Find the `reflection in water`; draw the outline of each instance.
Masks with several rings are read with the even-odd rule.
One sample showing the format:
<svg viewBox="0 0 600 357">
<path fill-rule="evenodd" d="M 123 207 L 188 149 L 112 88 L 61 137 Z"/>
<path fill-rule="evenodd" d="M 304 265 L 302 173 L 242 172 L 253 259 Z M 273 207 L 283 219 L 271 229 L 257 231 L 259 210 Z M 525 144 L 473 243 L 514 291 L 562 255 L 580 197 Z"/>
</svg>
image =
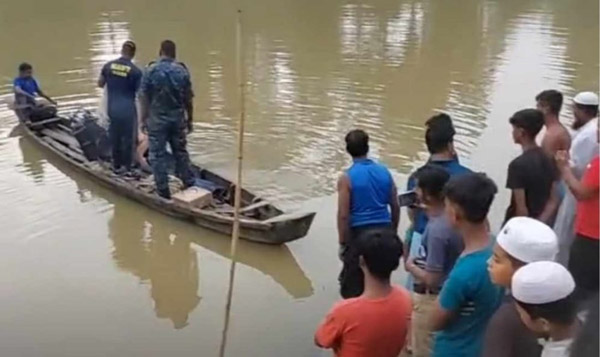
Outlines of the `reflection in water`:
<svg viewBox="0 0 600 357">
<path fill-rule="evenodd" d="M 118 267 L 131 273 L 150 285 L 152 297 L 157 317 L 170 319 L 176 329 L 185 328 L 190 313 L 195 309 L 200 301 L 198 294 L 199 280 L 197 256 L 196 252 L 191 249 L 191 243 L 189 239 L 172 234 L 166 224 L 153 225 L 145 219 L 144 212 L 117 203 L 114 207 L 113 216 L 109 222 L 110 236 L 114 245 L 113 257 Z"/>
<path fill-rule="evenodd" d="M 246 66 L 249 80 L 245 177 L 249 188 L 273 201 L 294 207 L 316 203 L 319 218 L 309 236 L 287 247 L 264 247 L 241 242 L 238 272 L 249 278 L 236 281 L 234 312 L 228 351 L 231 355 L 315 355 L 308 342 L 313 328 L 335 296 L 335 245 L 332 241 L 335 179 L 347 164 L 342 136 L 357 125 L 370 131 L 374 153 L 396 173 L 406 173 L 426 157 L 422 123 L 438 109 L 453 115 L 457 129 L 456 146 L 469 165 L 488 174 L 499 184 L 505 179 L 506 165 L 515 153 L 506 118 L 519 108 L 533 105 L 535 94 L 546 87 L 562 89 L 567 99 L 578 90 L 598 90 L 598 2 L 553 0 L 465 0 L 461 2 L 410 0 L 333 0 L 321 2 L 290 0 L 257 0 L 247 9 Z M 0 249 L 0 260 L 12 266 L 0 270 L 0 277 L 22 282 L 24 289 L 10 291 L 0 317 L 22 309 L 11 307 L 18 304 L 29 311 L 42 311 L 53 303 L 31 303 L 51 288 L 44 285 L 56 277 L 42 268 L 30 276 L 32 261 L 51 264 L 81 293 L 93 288 L 99 279 L 95 274 L 127 285 L 116 301 L 136 325 L 120 325 L 116 319 L 90 327 L 94 335 L 107 336 L 101 325 L 118 335 L 131 331 L 153 337 L 142 344 L 163 356 L 175 346 L 189 348 L 178 356 L 198 355 L 195 343 L 216 351 L 224 294 L 223 277 L 229 257 L 229 239 L 158 214 L 101 188 L 31 146 L 28 140 L 6 137 L 16 120 L 5 104 L 18 63 L 24 60 L 32 62 L 45 90 L 58 96 L 63 109 L 95 106 L 100 96 L 95 84 L 102 63 L 117 56 L 122 41 L 131 37 L 138 43 L 138 61 L 143 64 L 155 57 L 157 42 L 169 36 L 179 45 L 181 59 L 190 67 L 194 83 L 197 129 L 189 138 L 190 152 L 196 161 L 226 173 L 233 168 L 236 121 L 231 118 L 237 105 L 232 7 L 230 2 L 179 0 L 176 5 L 138 0 L 70 1 L 0 1 L 0 42 L 10 49 L 0 57 L 0 196 L 0 224 L 8 233 L 1 237 L 12 249 Z M 77 256 L 69 253 L 77 233 L 68 222 L 89 220 L 94 223 L 98 251 L 88 259 L 98 267 L 83 281 L 73 277 Z M 29 319 L 19 317 L 11 335 L 32 336 L 48 355 L 65 356 L 57 341 L 79 332 L 67 324 L 56 327 L 58 338 L 48 337 L 47 331 L 33 331 L 31 326 L 43 326 L 45 313 Z M 180 326 L 190 322 L 184 333 L 166 334 L 162 327 L 146 303 L 153 300 L 156 314 Z M 113 351 L 99 355 L 133 355 L 142 353 L 116 343 Z M 72 306 L 84 311 L 104 308 L 101 303 L 89 299 Z M 130 277 L 143 283 L 142 297 L 132 298 L 137 286 Z M 65 299 L 78 295 L 56 288 L 56 298 Z M 80 315 L 99 323 L 102 312 Z M 36 33 L 35 47 L 21 38 Z M 59 241 L 65 245 L 55 250 L 41 248 Z M 569 122 L 571 114 L 567 105 L 561 118 Z M 40 249 L 43 259 L 31 255 L 34 247 Z M 14 355 L 40 355 L 19 350 Z M 125 274 L 114 274 L 115 263 Z M 497 207 L 505 206 L 500 192 Z M 94 341 L 72 338 L 87 345 Z M 314 278 L 310 281 L 301 266 Z"/>
</svg>

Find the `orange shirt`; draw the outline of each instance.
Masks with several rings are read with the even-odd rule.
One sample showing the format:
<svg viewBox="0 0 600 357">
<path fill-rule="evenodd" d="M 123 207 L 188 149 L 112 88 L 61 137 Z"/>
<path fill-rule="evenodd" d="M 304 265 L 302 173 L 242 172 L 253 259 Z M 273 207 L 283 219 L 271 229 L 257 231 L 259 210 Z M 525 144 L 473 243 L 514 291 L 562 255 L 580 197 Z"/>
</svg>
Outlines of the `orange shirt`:
<svg viewBox="0 0 600 357">
<path fill-rule="evenodd" d="M 593 197 L 584 201 L 579 201 L 577 207 L 577 212 L 575 224 L 575 229 L 576 233 L 596 240 L 600 238 L 599 210 L 600 198 L 600 193 L 597 192 Z M 582 185 L 599 190 L 599 183 L 600 157 L 596 156 L 588 166 L 582 180 Z"/>
<path fill-rule="evenodd" d="M 324 348 L 333 348 L 337 357 L 397 357 L 405 345 L 412 311 L 412 304 L 409 293 L 403 288 L 393 287 L 392 292 L 386 297 L 378 299 L 370 299 L 359 297 L 345 300 L 337 303 L 332 309 L 318 328 L 315 337 L 316 344 Z"/>
</svg>

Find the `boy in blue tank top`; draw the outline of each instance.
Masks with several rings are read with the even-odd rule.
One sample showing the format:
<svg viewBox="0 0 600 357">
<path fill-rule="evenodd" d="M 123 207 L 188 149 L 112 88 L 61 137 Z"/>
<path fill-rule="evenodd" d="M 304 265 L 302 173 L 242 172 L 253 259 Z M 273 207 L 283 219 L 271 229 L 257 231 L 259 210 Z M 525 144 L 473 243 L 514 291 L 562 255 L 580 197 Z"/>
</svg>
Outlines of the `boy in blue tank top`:
<svg viewBox="0 0 600 357">
<path fill-rule="evenodd" d="M 364 277 L 359 265 L 359 258 L 354 245 L 358 238 L 366 233 L 393 230 L 393 236 L 397 238 L 396 234 L 399 221 L 399 204 L 396 198 L 397 190 L 390 172 L 385 166 L 367 157 L 369 149 L 369 138 L 367 133 L 361 130 L 353 130 L 348 133 L 345 138 L 347 152 L 352 156 L 353 164 L 338 180 L 338 206 L 337 223 L 340 248 L 340 256 L 344 265 L 339 277 L 340 285 L 340 293 L 344 299 L 361 295 L 364 288 Z"/>
</svg>

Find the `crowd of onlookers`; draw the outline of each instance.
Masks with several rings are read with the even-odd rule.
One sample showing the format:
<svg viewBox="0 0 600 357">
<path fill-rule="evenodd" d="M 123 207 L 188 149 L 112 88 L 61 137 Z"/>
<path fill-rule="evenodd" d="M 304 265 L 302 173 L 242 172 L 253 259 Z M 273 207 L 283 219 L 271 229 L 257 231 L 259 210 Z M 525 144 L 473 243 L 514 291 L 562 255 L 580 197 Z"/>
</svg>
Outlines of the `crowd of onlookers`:
<svg viewBox="0 0 600 357">
<path fill-rule="evenodd" d="M 506 187 L 512 195 L 500 230 L 490 226 L 488 214 L 498 190 L 497 185 L 483 173 L 476 173 L 461 165 L 453 145 L 455 131 L 451 118 L 445 114 L 435 115 L 425 123 L 425 142 L 430 155 L 428 162 L 409 176 L 407 191 L 399 194 L 387 167 L 368 157 L 369 137 L 363 130 L 352 130 L 345 138 L 347 152 L 353 157 L 353 164 L 338 180 L 338 236 L 343 267 L 339 277 L 342 300 L 333 307 L 315 333 L 315 343 L 320 347 L 333 349 L 336 356 L 394 357 L 399 356 L 529 357 L 598 356 L 599 214 L 599 161 L 598 96 L 591 92 L 578 93 L 572 100 L 573 120 L 569 131 L 559 120 L 564 95 L 554 90 L 546 90 L 536 96 L 537 108 L 520 110 L 509 119 L 514 141 L 523 152 L 508 165 Z M 390 276 L 403 263 L 408 276 L 405 288 L 391 285 Z M 406 207 L 411 224 L 402 241 L 397 234 L 401 207 Z M 545 125 L 543 139 L 537 137 Z"/>
</svg>

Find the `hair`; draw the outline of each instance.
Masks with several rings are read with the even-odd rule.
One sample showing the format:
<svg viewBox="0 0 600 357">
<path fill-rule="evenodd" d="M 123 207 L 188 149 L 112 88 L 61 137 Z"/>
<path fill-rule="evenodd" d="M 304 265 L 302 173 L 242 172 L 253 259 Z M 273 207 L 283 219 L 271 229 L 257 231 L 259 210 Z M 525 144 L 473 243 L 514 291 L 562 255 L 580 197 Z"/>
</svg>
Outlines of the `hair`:
<svg viewBox="0 0 600 357">
<path fill-rule="evenodd" d="M 415 174 L 415 178 L 417 181 L 417 186 L 426 194 L 442 201 L 444 196 L 443 194 L 444 188 L 450 177 L 449 173 L 440 166 L 433 164 L 429 164 L 417 170 Z"/>
<path fill-rule="evenodd" d="M 536 101 L 540 102 L 548 106 L 552 114 L 558 115 L 561 110 L 563 102 L 563 97 L 562 93 L 556 90 L 545 90 L 541 92 L 535 97 Z"/>
<path fill-rule="evenodd" d="M 369 150 L 369 138 L 368 134 L 364 131 L 359 129 L 351 130 L 345 137 L 346 147 L 347 152 L 353 157 L 359 157 L 367 155 Z"/>
<path fill-rule="evenodd" d="M 164 40 L 161 44 L 160 51 L 162 55 L 172 58 L 176 58 L 176 46 L 174 42 L 170 40 Z"/>
<path fill-rule="evenodd" d="M 524 130 L 531 139 L 535 139 L 535 138 L 541 130 L 544 125 L 544 117 L 542 112 L 536 109 L 525 109 L 517 112 L 510 118 L 510 124 L 516 127 Z"/>
<path fill-rule="evenodd" d="M 495 183 L 483 173 L 467 173 L 461 175 L 455 176 L 450 179 L 446 185 L 444 192 L 446 199 L 459 206 L 463 213 L 466 220 L 472 223 L 482 223 L 486 218 L 495 195 L 497 192 L 497 187 Z"/>
<path fill-rule="evenodd" d="M 446 114 L 442 113 L 433 116 L 427 120 L 426 125 L 425 141 L 428 150 L 432 155 L 446 150 L 449 144 L 453 142 L 454 135 L 456 133 L 450 116 Z"/>
<path fill-rule="evenodd" d="M 595 117 L 598 116 L 598 106 L 596 105 L 586 105 L 575 103 L 575 104 L 580 110 L 584 111 L 587 115 L 591 117 Z"/>
<path fill-rule="evenodd" d="M 20 64 L 18 68 L 20 73 L 25 71 L 32 70 L 33 68 L 31 64 L 24 62 Z"/>
<path fill-rule="evenodd" d="M 589 301 L 587 316 L 583 325 L 580 329 L 573 343 L 570 356 L 575 357 L 596 357 L 600 355 L 599 350 L 598 338 L 599 334 L 599 307 L 600 303 L 598 293 L 596 296 Z"/>
<path fill-rule="evenodd" d="M 393 230 L 381 229 L 366 233 L 357 240 L 357 252 L 359 256 L 362 256 L 368 271 L 376 278 L 380 280 L 389 280 L 392 272 L 398 268 L 401 257 L 403 253 L 403 247 L 401 242 Z"/>
<path fill-rule="evenodd" d="M 569 325 L 576 321 L 577 313 L 577 304 L 572 294 L 564 298 L 553 302 L 542 304 L 531 304 L 522 302 L 516 299 L 515 300 L 520 307 L 524 309 L 533 320 L 541 318 L 545 319 L 552 323 L 562 325 Z"/>
<path fill-rule="evenodd" d="M 134 56 L 136 52 L 136 46 L 134 42 L 130 40 L 128 40 L 123 43 L 121 51 L 123 54 L 127 54 L 131 56 Z"/>
</svg>

